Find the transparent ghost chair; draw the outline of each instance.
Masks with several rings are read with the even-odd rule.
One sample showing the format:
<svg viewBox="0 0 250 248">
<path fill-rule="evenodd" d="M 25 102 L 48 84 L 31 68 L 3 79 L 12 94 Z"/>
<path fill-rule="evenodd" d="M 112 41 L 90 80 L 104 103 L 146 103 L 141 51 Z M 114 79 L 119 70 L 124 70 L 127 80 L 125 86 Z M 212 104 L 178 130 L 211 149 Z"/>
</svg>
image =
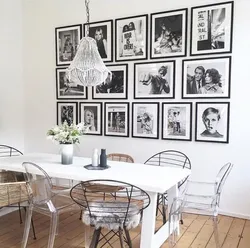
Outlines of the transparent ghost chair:
<svg viewBox="0 0 250 248">
<path fill-rule="evenodd" d="M 144 164 L 147 164 L 157 166 L 161 166 L 176 167 L 186 169 L 190 169 L 191 171 L 191 164 L 190 160 L 187 155 L 179 151 L 173 150 L 167 150 L 158 153 L 150 157 Z M 160 212 L 163 218 L 163 223 L 165 224 L 167 220 L 166 214 L 167 196 L 167 192 L 163 194 L 158 194 L 157 205 L 156 215 L 158 215 L 158 211 Z M 188 178 L 188 176 L 178 183 L 178 187 L 181 192 L 185 190 L 186 182 Z M 182 219 L 180 223 L 183 223 Z"/>
<path fill-rule="evenodd" d="M 228 163 L 222 167 L 218 173 L 214 182 L 202 182 L 192 181 L 188 180 L 186 189 L 183 198 L 179 198 L 175 199 L 170 210 L 169 215 L 169 220 L 171 228 L 170 230 L 174 230 L 172 234 L 169 238 L 170 247 L 175 247 L 177 248 L 176 244 L 178 231 L 175 225 L 177 218 L 181 218 L 182 212 L 190 212 L 204 215 L 208 215 L 212 216 L 213 220 L 214 230 L 214 235 L 216 248 L 220 247 L 218 232 L 218 212 L 222 190 L 226 180 L 231 171 L 234 164 Z"/>
<path fill-rule="evenodd" d="M 21 247 L 25 248 L 27 244 L 29 233 L 32 214 L 33 210 L 46 215 L 51 218 L 49 234 L 49 238 L 47 247 L 52 248 L 54 245 L 55 236 L 58 232 L 57 227 L 60 214 L 67 211 L 72 211 L 76 204 L 72 201 L 70 197 L 64 194 L 55 193 L 55 191 L 53 191 L 53 187 L 51 179 L 47 173 L 43 169 L 37 165 L 33 163 L 28 162 L 24 162 L 23 165 L 26 171 L 25 176 L 27 184 L 28 193 L 29 199 L 29 207 L 26 216 L 25 228 Z"/>
</svg>

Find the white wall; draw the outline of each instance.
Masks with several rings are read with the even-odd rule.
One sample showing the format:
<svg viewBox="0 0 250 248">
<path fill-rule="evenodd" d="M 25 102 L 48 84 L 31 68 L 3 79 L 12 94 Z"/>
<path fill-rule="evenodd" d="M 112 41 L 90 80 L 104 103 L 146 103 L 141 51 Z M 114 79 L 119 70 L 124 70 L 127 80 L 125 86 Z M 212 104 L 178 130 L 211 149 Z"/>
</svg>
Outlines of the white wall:
<svg viewBox="0 0 250 248">
<path fill-rule="evenodd" d="M 127 153 L 134 157 L 137 162 L 143 162 L 154 153 L 167 149 L 175 149 L 185 152 L 190 158 L 192 162 L 192 178 L 202 180 L 213 180 L 217 172 L 222 165 L 230 160 L 235 166 L 225 186 L 224 193 L 221 200 L 221 207 L 222 211 L 233 215 L 250 217 L 250 199 L 249 195 L 250 183 L 250 169 L 248 161 L 248 143 L 250 137 L 248 125 L 249 121 L 249 94 L 250 90 L 248 74 L 248 63 L 250 38 L 246 38 L 250 24 L 249 12 L 250 4 L 248 0 L 235 0 L 234 36 L 232 70 L 230 133 L 230 144 L 225 144 L 169 141 L 111 137 L 85 136 L 76 153 L 85 156 L 90 156 L 93 148 L 106 148 L 108 152 L 120 152 Z M 45 136 L 47 129 L 56 123 L 56 114 L 55 69 L 56 65 L 55 56 L 55 44 L 54 35 L 55 27 L 82 23 L 86 22 L 84 0 L 48 0 L 38 1 L 24 0 L 24 41 L 25 111 L 25 152 L 40 151 L 48 152 L 59 151 L 58 147 L 46 140 Z M 142 0 L 104 0 L 91 0 L 90 7 L 90 15 L 91 21 L 98 21 L 141 14 L 181 8 L 201 5 L 221 1 L 215 0 L 192 0 L 188 1 L 182 0 L 171 1 L 161 0 L 148 1 Z M 176 88 L 176 101 L 181 101 L 181 59 L 177 59 Z M 133 76 L 132 71 L 134 63 L 129 63 L 129 100 L 133 101 L 132 95 Z"/>
<path fill-rule="evenodd" d="M 24 149 L 24 145 L 23 122 L 24 118 L 23 93 L 23 82 L 22 59 L 22 6 L 22 0 L 0 0 L 0 28 L 1 32 L 0 45 L 1 49 L 0 56 L 0 144 L 8 144 L 22 150 Z"/>
</svg>

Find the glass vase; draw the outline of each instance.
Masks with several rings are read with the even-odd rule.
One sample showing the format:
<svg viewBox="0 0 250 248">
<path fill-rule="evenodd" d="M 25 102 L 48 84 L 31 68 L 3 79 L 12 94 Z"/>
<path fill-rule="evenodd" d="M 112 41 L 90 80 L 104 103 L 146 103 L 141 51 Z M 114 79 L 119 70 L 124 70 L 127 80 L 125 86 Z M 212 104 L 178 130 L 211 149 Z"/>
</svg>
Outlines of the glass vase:
<svg viewBox="0 0 250 248">
<path fill-rule="evenodd" d="M 73 144 L 61 144 L 61 163 L 67 165 L 68 165 L 73 163 Z"/>
</svg>

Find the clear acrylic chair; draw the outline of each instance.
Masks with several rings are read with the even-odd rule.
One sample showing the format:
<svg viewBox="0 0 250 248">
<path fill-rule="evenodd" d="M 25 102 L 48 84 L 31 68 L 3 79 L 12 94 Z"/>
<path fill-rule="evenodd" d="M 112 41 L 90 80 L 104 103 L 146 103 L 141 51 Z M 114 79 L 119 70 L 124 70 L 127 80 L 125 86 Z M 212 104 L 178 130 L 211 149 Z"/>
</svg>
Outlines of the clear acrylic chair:
<svg viewBox="0 0 250 248">
<path fill-rule="evenodd" d="M 24 162 L 23 165 L 26 171 L 25 176 L 27 184 L 29 199 L 29 207 L 26 216 L 25 229 L 22 242 L 22 248 L 25 248 L 27 244 L 29 233 L 32 214 L 33 210 L 46 215 L 51 218 L 49 234 L 49 238 L 47 247 L 52 248 L 54 245 L 55 236 L 58 232 L 57 227 L 58 225 L 59 215 L 64 212 L 73 210 L 74 204 L 70 197 L 65 194 L 59 194 L 60 192 L 59 190 L 56 194 L 54 190 L 53 192 L 53 187 L 51 179 L 47 173 L 43 169 L 37 165 L 33 163 L 28 162 Z"/>
<path fill-rule="evenodd" d="M 85 226 L 94 227 L 94 232 L 90 246 L 92 248 L 96 248 L 99 243 L 102 248 L 106 243 L 109 247 L 113 247 L 110 240 L 114 237 L 118 236 L 122 248 L 124 247 L 124 241 L 131 248 L 132 244 L 131 239 L 129 234 L 129 230 L 138 226 L 140 222 L 142 211 L 150 205 L 150 197 L 146 192 L 135 186 L 123 182 L 111 180 L 91 180 L 89 181 L 81 182 L 73 187 L 70 194 L 72 198 L 77 204 L 83 208 L 83 213 L 82 220 Z M 85 247 L 89 247 L 88 235 L 85 234 Z M 105 228 L 109 231 L 105 234 L 101 231 Z"/>
<path fill-rule="evenodd" d="M 180 167 L 184 169 L 191 169 L 191 164 L 190 160 L 187 155 L 179 151 L 173 150 L 167 150 L 160 152 L 150 157 L 144 164 L 147 164 L 157 166 Z M 166 213 L 167 197 L 167 193 L 163 193 L 165 194 L 158 194 L 156 215 L 158 215 L 158 211 L 160 212 L 163 218 L 163 223 L 165 224 L 167 220 Z M 184 191 L 188 177 L 187 177 L 178 183 L 178 187 L 180 191 Z M 183 220 L 181 220 L 181 223 L 183 223 Z"/>
<path fill-rule="evenodd" d="M 178 230 L 176 230 L 176 219 L 181 217 L 182 212 L 190 212 L 204 215 L 208 215 L 212 216 L 213 220 L 214 230 L 214 235 L 216 248 L 220 248 L 219 238 L 218 233 L 218 212 L 222 190 L 226 180 L 231 171 L 233 167 L 232 163 L 227 163 L 222 167 L 218 173 L 214 182 L 202 182 L 192 181 L 188 180 L 186 189 L 184 193 L 183 198 L 179 198 L 174 200 L 169 214 L 169 221 L 172 229 L 175 230 L 172 234 L 169 239 L 170 247 L 176 247 L 177 236 Z"/>
<path fill-rule="evenodd" d="M 111 153 L 107 155 L 107 158 L 108 160 L 117 161 L 125 162 L 134 163 L 134 159 L 129 155 L 120 153 Z"/>
</svg>

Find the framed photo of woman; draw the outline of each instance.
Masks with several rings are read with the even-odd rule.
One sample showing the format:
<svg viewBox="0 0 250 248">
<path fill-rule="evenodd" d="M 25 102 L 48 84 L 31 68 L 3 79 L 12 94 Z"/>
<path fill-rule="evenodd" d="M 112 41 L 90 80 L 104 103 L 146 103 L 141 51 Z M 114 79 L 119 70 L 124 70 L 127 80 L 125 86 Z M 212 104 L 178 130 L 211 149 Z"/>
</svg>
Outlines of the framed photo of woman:
<svg viewBox="0 0 250 248">
<path fill-rule="evenodd" d="M 129 137 L 129 103 L 128 103 L 127 103 L 105 102 L 105 108 L 104 135 L 107 136 L 114 136 Z"/>
<path fill-rule="evenodd" d="M 181 9 L 177 10 L 155 13 L 151 14 L 151 32 L 150 55 L 150 59 L 173 57 L 177 57 L 186 56 L 187 32 L 187 15 L 188 9 Z"/>
<path fill-rule="evenodd" d="M 148 20 L 148 15 L 139 15 L 141 16 L 136 16 L 121 18 L 115 20 L 115 49 L 116 47 L 115 56 L 115 61 L 121 61 L 138 60 L 147 59 L 147 50 L 148 44 L 147 40 Z"/>
<path fill-rule="evenodd" d="M 196 141 L 209 142 L 225 143 L 229 143 L 229 124 L 230 102 L 211 102 L 207 103 L 201 102 L 196 102 L 196 115 L 195 138 Z"/>
<path fill-rule="evenodd" d="M 192 103 L 184 102 L 175 102 L 173 103 L 162 103 L 162 139 L 165 140 L 174 140 L 191 141 L 192 139 Z"/>
<path fill-rule="evenodd" d="M 83 31 L 85 35 L 87 27 L 88 25 L 89 27 L 89 37 L 91 37 L 96 40 L 97 45 L 99 53 L 104 62 L 113 62 L 113 20 L 107 20 L 106 21 L 87 23 L 89 24 L 85 23 L 83 26 L 84 30 Z"/>
<path fill-rule="evenodd" d="M 64 65 L 68 65 L 72 62 L 77 50 L 77 48 L 79 44 L 82 37 L 82 26 L 83 25 L 80 24 L 76 25 L 62 27 L 59 27 L 55 28 L 55 35 L 56 43 L 55 41 L 56 47 L 56 65 L 59 66 Z"/>
<path fill-rule="evenodd" d="M 69 125 L 73 124 L 71 123 L 78 124 L 78 103 L 76 102 L 57 102 L 57 125 L 61 125 L 62 124 L 66 121 L 68 124 Z"/>
<path fill-rule="evenodd" d="M 230 98 L 231 71 L 231 56 L 225 57 L 220 57 L 201 59 L 191 59 L 182 61 L 182 98 Z"/>
<path fill-rule="evenodd" d="M 77 84 L 73 82 L 69 82 L 69 81 L 66 76 L 66 69 L 68 68 L 64 67 L 66 68 L 56 68 L 56 93 L 57 99 L 87 99 L 87 89 L 85 86 Z"/>
<path fill-rule="evenodd" d="M 159 103 L 155 102 L 146 103 L 142 102 L 138 103 L 133 101 L 132 106 L 132 137 L 141 138 L 158 139 L 159 137 Z"/>
<path fill-rule="evenodd" d="M 137 99 L 173 98 L 175 94 L 175 61 L 166 61 L 164 62 L 157 62 L 135 63 L 134 66 L 134 98 Z"/>
<path fill-rule="evenodd" d="M 128 89 L 128 64 L 120 64 L 118 65 L 107 65 L 106 67 L 111 71 L 112 75 L 112 77 L 107 77 L 107 79 L 103 83 L 98 85 L 94 87 L 92 87 L 93 91 L 92 92 L 92 98 L 95 99 L 127 99 Z"/>
<path fill-rule="evenodd" d="M 206 55 L 228 53 L 232 53 L 232 44 L 233 22 L 233 17 L 234 1 L 225 2 L 195 7 L 191 8 L 191 39 L 190 54 L 191 56 L 198 55 Z"/>
<path fill-rule="evenodd" d="M 87 134 L 96 135 L 102 135 L 102 103 L 100 102 L 80 102 L 80 122 L 84 123 L 84 124 L 89 126 L 89 130 L 88 130 Z"/>
</svg>

